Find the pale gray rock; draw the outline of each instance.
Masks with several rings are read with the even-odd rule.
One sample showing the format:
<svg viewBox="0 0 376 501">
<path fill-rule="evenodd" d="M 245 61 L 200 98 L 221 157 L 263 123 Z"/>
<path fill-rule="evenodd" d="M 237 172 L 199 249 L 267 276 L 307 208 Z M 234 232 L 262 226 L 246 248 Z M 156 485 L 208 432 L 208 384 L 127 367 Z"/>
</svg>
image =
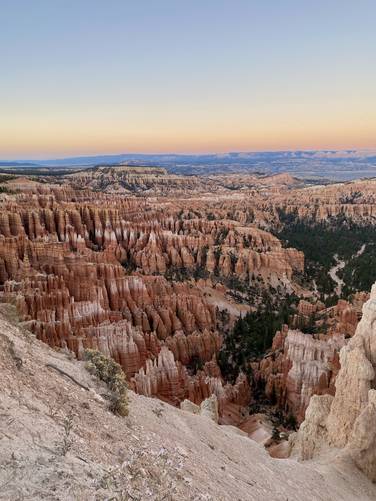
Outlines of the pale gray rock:
<svg viewBox="0 0 376 501">
<path fill-rule="evenodd" d="M 297 434 L 292 441 L 292 454 L 304 459 L 311 459 L 317 456 L 323 447 L 329 446 L 341 449 L 344 457 L 350 457 L 354 462 L 372 481 L 376 481 L 376 392 L 375 388 L 376 360 L 376 283 L 372 288 L 370 299 L 363 305 L 363 316 L 359 323 L 354 336 L 347 345 L 341 349 L 340 356 L 341 367 L 336 380 L 336 393 L 334 398 L 327 395 L 312 397 L 303 422 Z"/>
</svg>

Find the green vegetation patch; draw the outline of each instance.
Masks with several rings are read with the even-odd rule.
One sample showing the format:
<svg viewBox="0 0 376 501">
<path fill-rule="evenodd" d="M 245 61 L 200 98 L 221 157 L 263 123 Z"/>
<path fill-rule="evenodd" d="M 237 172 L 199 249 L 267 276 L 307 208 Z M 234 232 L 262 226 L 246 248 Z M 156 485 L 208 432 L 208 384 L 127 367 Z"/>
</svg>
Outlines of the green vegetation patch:
<svg viewBox="0 0 376 501">
<path fill-rule="evenodd" d="M 343 295 L 347 297 L 357 291 L 369 291 L 376 279 L 376 241 L 373 243 L 367 243 L 363 253 L 358 256 L 354 256 L 338 274 L 342 278 L 345 283 L 343 290 Z"/>
<path fill-rule="evenodd" d="M 110 411 L 121 416 L 125 416 L 129 415 L 126 377 L 120 365 L 110 358 L 105 356 L 97 350 L 85 350 L 86 367 L 88 371 L 106 383 L 111 393 Z"/>
<path fill-rule="evenodd" d="M 277 330 L 281 329 L 283 324 L 288 323 L 290 315 L 295 312 L 294 304 L 298 300 L 296 296 L 292 295 L 288 295 L 285 299 L 279 301 L 274 304 L 269 300 L 264 301 L 263 305 L 256 311 L 247 313 L 245 316 L 238 319 L 232 331 L 225 336 L 223 345 L 218 355 L 218 363 L 225 378 L 233 383 L 241 370 L 249 376 L 251 376 L 250 361 L 260 358 L 271 347 L 273 338 Z"/>
<path fill-rule="evenodd" d="M 315 280 L 319 292 L 325 295 L 332 295 L 333 297 L 326 299 L 333 303 L 335 299 L 333 293 L 336 284 L 327 273 L 336 263 L 334 255 L 346 262 L 344 269 L 337 275 L 342 275 L 345 285 L 341 296 L 346 297 L 355 291 L 368 290 L 376 278 L 376 227 L 370 224 L 364 225 L 355 224 L 343 216 L 332 218 L 324 222 L 316 222 L 306 219 L 299 219 L 297 214 L 287 214 L 279 209 L 279 214 L 282 225 L 282 229 L 274 233 L 285 245 L 303 251 L 306 259 L 305 276 L 300 278 L 310 281 Z M 365 252 L 357 257 L 358 252 L 365 243 Z"/>
</svg>

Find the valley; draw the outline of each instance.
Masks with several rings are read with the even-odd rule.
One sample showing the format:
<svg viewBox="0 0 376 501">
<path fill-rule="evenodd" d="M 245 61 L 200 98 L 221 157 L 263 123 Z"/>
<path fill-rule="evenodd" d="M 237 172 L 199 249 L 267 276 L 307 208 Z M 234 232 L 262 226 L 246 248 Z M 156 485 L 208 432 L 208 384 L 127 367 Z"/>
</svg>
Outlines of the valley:
<svg viewBox="0 0 376 501">
<path fill-rule="evenodd" d="M 287 458 L 291 450 L 289 439 L 304 421 L 313 395 L 333 396 L 341 368 L 340 351 L 351 341 L 362 315 L 362 307 L 369 298 L 369 284 L 376 280 L 376 270 L 366 265 L 376 242 L 374 180 L 317 187 L 307 186 L 286 174 L 266 175 L 171 176 L 165 169 L 112 164 L 76 173 L 5 177 L 0 183 L 0 301 L 15 308 L 20 326 L 57 351 L 83 361 L 87 350 L 97 350 L 118 363 L 126 375 L 128 388 L 137 394 L 153 398 L 182 409 L 198 407 L 212 397 L 217 401 L 219 424 L 234 426 L 263 445 L 272 457 Z"/>
<path fill-rule="evenodd" d="M 376 2 L 304 1 L 94 1 L 1 1 L 0 240 L 0 501 L 376 501 L 376 107 L 375 92 Z"/>
</svg>

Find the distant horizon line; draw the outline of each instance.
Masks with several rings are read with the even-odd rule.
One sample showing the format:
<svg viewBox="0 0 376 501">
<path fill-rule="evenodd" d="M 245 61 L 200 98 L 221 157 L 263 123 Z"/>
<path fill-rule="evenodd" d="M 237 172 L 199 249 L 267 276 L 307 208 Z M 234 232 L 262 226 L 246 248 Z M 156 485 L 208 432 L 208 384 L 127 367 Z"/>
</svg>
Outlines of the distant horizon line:
<svg viewBox="0 0 376 501">
<path fill-rule="evenodd" d="M 172 156 L 179 157 L 190 156 L 194 157 L 207 156 L 246 155 L 260 154 L 265 153 L 353 153 L 376 153 L 376 146 L 372 147 L 360 148 L 310 148 L 288 149 L 271 149 L 249 150 L 230 150 L 223 152 L 217 151 L 195 152 L 175 152 L 171 151 L 167 152 L 137 152 L 101 153 L 73 154 L 44 156 L 28 157 L 23 156 L 12 158 L 0 158 L 0 163 L 25 162 L 31 163 L 77 159 L 84 159 L 100 157 L 138 156 L 153 157 L 159 157 Z"/>
</svg>

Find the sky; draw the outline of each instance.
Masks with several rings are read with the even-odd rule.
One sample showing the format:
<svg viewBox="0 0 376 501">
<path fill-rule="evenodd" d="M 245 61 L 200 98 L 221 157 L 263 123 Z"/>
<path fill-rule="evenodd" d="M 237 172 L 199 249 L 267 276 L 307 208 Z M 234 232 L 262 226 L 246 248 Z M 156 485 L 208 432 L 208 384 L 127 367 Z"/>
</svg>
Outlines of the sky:
<svg viewBox="0 0 376 501">
<path fill-rule="evenodd" d="M 154 153 L 186 153 L 341 148 L 376 148 L 376 0 L 74 0 L 0 0 L 0 159 L 51 158 L 78 155 L 137 152 Z"/>
</svg>

